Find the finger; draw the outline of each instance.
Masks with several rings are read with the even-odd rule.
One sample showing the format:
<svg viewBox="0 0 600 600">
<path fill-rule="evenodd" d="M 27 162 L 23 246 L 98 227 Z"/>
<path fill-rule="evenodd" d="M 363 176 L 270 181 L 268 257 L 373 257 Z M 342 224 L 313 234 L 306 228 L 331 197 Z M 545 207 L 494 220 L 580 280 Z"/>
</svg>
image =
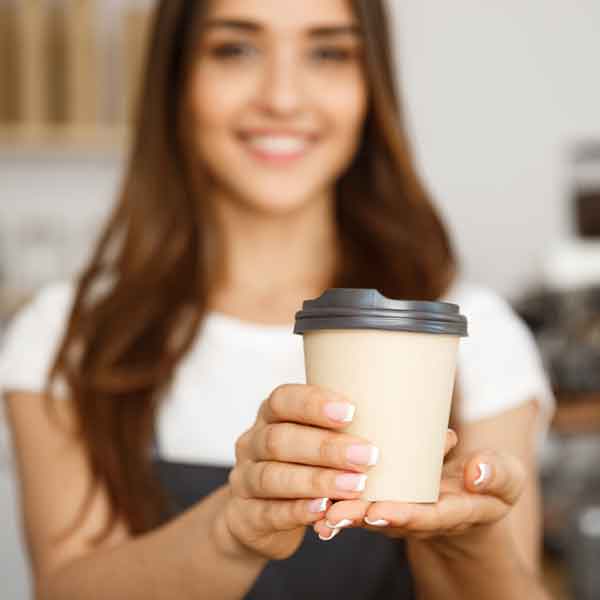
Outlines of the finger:
<svg viewBox="0 0 600 600">
<path fill-rule="evenodd" d="M 229 474 L 229 483 L 234 494 L 246 498 L 267 498 L 274 499 L 289 498 L 313 498 L 324 497 L 340 499 L 356 499 L 365 488 L 367 475 L 363 473 L 354 473 L 331 469 L 286 463 L 265 461 L 261 462 L 248 461 L 235 467 Z"/>
<path fill-rule="evenodd" d="M 318 535 L 319 539 L 323 541 L 328 541 L 332 539 L 337 535 L 344 529 L 343 527 L 330 529 L 325 523 L 325 520 L 322 519 L 313 524 L 313 528 L 314 532 Z"/>
<path fill-rule="evenodd" d="M 276 388 L 262 404 L 258 416 L 266 423 L 273 423 L 286 421 L 318 426 L 325 428 L 338 428 L 347 426 L 354 416 L 355 408 L 346 396 L 318 385 L 294 384 L 284 384 Z"/>
<path fill-rule="evenodd" d="M 441 494 L 438 503 L 428 504 L 390 502 L 376 502 L 370 507 L 366 516 L 371 521 L 387 521 L 390 528 L 401 528 L 408 533 L 418 532 L 423 533 L 440 534 L 474 525 L 494 522 L 502 518 L 508 511 L 508 506 L 494 496 L 477 496 L 466 493 L 458 494 Z"/>
<path fill-rule="evenodd" d="M 333 503 L 326 513 L 325 517 L 324 526 L 330 529 L 352 527 L 360 527 L 364 526 L 363 519 L 371 503 L 363 500 L 343 500 Z"/>
<path fill-rule="evenodd" d="M 377 463 L 379 452 L 377 447 L 360 438 L 343 433 L 320 428 L 285 422 L 268 424 L 254 432 L 247 456 L 253 461 L 275 461 L 327 467 L 362 472 Z"/>
<path fill-rule="evenodd" d="M 385 523 L 392 528 L 402 528 L 409 532 L 444 532 L 470 520 L 473 508 L 470 498 L 452 494 L 442 495 L 437 503 L 427 504 L 392 502 L 374 502 L 365 516 L 369 521 Z"/>
<path fill-rule="evenodd" d="M 444 457 L 457 445 L 458 441 L 458 437 L 456 432 L 452 429 L 448 429 L 446 436 L 444 452 Z"/>
<path fill-rule="evenodd" d="M 310 525 L 323 518 L 324 513 L 331 504 L 331 500 L 327 498 L 283 500 L 243 499 L 235 498 L 234 509 L 238 516 L 243 516 L 243 520 L 255 533 L 264 534 L 276 531 L 283 531 L 293 529 L 303 525 Z"/>
<path fill-rule="evenodd" d="M 327 512 L 324 519 L 319 520 L 313 524 L 313 529 L 318 535 L 320 539 L 327 541 L 337 534 L 341 530 L 354 527 L 360 527 L 375 530 L 380 529 L 384 523 L 380 522 L 365 523 L 364 518 L 371 504 L 369 501 L 357 500 L 349 500 L 334 502 Z"/>
<path fill-rule="evenodd" d="M 493 495 L 507 504 L 511 506 L 517 502 L 524 488 L 526 477 L 525 468 L 518 458 L 509 454 L 490 451 L 476 454 L 466 461 L 464 472 L 465 487 L 471 492 Z"/>
</svg>

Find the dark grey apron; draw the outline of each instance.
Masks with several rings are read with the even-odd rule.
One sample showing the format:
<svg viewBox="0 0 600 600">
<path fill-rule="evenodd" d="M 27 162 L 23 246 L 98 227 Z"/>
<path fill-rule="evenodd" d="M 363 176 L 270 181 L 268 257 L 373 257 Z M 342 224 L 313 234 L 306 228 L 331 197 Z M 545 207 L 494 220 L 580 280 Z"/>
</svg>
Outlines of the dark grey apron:
<svg viewBox="0 0 600 600">
<path fill-rule="evenodd" d="M 307 527 L 303 541 L 296 553 L 284 560 L 269 561 L 246 596 L 245 600 L 330 600 L 337 597 L 346 600 L 414 600 L 415 594 L 403 542 L 390 539 L 381 534 L 354 527 L 344 531 L 330 541 L 320 541 L 311 527 Z M 155 452 L 154 462 L 159 479 L 172 500 L 173 510 L 168 519 L 189 508 L 220 486 L 226 483 L 230 468 L 205 465 L 194 465 L 163 461 Z"/>
</svg>

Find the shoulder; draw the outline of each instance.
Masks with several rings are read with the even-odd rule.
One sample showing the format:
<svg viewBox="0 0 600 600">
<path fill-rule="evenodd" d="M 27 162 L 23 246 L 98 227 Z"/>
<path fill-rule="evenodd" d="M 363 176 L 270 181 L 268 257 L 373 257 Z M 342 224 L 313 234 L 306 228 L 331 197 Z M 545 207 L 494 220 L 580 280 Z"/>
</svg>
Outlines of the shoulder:
<svg viewBox="0 0 600 600">
<path fill-rule="evenodd" d="M 512 307 L 509 301 L 499 293 L 486 286 L 462 280 L 457 282 L 442 300 L 458 304 L 462 313 L 467 317 L 469 337 L 464 340 L 463 347 L 475 346 L 479 344 L 489 345 L 486 350 L 486 355 L 492 355 L 505 349 L 509 342 L 518 342 L 518 346 L 535 344 L 533 337 L 525 323 Z"/>
<path fill-rule="evenodd" d="M 514 318 L 518 318 L 507 299 L 491 288 L 487 286 L 463 279 L 458 279 L 444 296 L 442 300 L 455 303 L 459 305 L 463 313 L 472 312 L 477 317 L 481 314 L 488 314 L 492 313 L 495 316 Z"/>
<path fill-rule="evenodd" d="M 69 316 L 76 290 L 76 282 L 67 280 L 53 282 L 40 289 L 27 304 L 16 313 L 9 323 L 0 343 L 0 389 L 15 388 L 38 391 L 42 384 L 47 370 L 60 341 Z"/>
<path fill-rule="evenodd" d="M 35 314 L 39 316 L 51 317 L 54 314 L 54 321 L 60 316 L 69 311 L 76 292 L 76 282 L 71 280 L 59 280 L 47 284 L 40 289 L 15 317 L 16 320 L 21 319 L 28 315 Z"/>
<path fill-rule="evenodd" d="M 3 346 L 8 343 L 16 336 L 27 338 L 33 336 L 40 338 L 45 334 L 49 334 L 62 327 L 69 314 L 76 291 L 76 282 L 68 280 L 51 282 L 41 288 L 12 318 L 8 324 Z"/>
<path fill-rule="evenodd" d="M 555 401 L 551 388 L 535 339 L 525 323 L 512 307 L 509 301 L 491 288 L 473 282 L 458 280 L 442 299 L 459 305 L 462 313 L 467 317 L 469 336 L 461 340 L 457 376 L 461 398 L 459 413 L 463 419 L 469 421 L 490 416 L 519 405 L 532 398 L 537 398 L 546 421 L 552 413 Z"/>
</svg>

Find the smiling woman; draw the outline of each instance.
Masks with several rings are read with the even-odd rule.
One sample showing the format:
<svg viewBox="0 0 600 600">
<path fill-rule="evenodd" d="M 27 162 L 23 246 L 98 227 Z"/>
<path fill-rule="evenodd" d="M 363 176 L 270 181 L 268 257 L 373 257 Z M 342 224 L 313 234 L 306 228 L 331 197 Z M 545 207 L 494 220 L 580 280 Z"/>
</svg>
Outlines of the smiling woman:
<svg viewBox="0 0 600 600">
<path fill-rule="evenodd" d="M 203 25 L 189 88 L 190 133 L 194 133 L 191 151 L 229 193 L 258 209 L 262 207 L 285 212 L 302 205 L 308 196 L 322 204 L 331 182 L 350 161 L 359 144 L 366 111 L 368 90 L 363 74 L 362 36 L 356 20 L 349 8 L 340 12 L 327 2 L 317 13 L 308 13 L 304 7 L 276 11 L 267 3 L 219 3 Z"/>
<path fill-rule="evenodd" d="M 133 147 L 120 197 L 92 258 L 79 280 L 45 288 L 12 324 L 0 358 L 0 380 L 7 402 L 20 476 L 26 534 L 39 600 L 101 599 L 317 599 L 378 600 L 385 598 L 544 598 L 536 577 L 539 536 L 534 436 L 546 423 L 554 401 L 530 335 L 507 304 L 490 290 L 459 280 L 450 239 L 414 168 L 396 92 L 385 11 L 381 0 L 162 0 L 157 12 Z M 460 354 L 456 433 L 449 433 L 441 499 L 434 506 L 358 500 L 379 453 L 372 442 L 343 432 L 355 413 L 351 398 L 304 383 L 304 357 L 293 327 L 295 310 L 328 287 L 375 288 L 387 297 L 455 301 L 469 318 L 471 338 Z"/>
</svg>

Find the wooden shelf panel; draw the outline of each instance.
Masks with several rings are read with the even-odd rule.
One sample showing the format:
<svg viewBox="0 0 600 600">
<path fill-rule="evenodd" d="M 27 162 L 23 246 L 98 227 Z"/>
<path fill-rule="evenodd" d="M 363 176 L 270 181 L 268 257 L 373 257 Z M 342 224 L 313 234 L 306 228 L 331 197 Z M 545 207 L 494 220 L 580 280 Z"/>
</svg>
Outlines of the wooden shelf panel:
<svg viewBox="0 0 600 600">
<path fill-rule="evenodd" d="M 118 152 L 128 148 L 129 128 L 135 121 L 135 113 L 155 7 L 141 7 L 125 2 L 121 3 L 109 32 L 97 26 L 102 4 L 99 0 L 60 0 L 50 3 L 45 0 L 21 0 L 5 3 L 0 0 L 0 153 L 3 157 L 35 154 Z"/>
<path fill-rule="evenodd" d="M 0 156 L 17 158 L 40 154 L 59 154 L 79 152 L 87 154 L 122 154 L 129 148 L 131 134 L 129 128 L 125 126 L 104 126 L 76 127 L 60 125 L 47 126 L 1 125 L 0 130 Z"/>
</svg>

